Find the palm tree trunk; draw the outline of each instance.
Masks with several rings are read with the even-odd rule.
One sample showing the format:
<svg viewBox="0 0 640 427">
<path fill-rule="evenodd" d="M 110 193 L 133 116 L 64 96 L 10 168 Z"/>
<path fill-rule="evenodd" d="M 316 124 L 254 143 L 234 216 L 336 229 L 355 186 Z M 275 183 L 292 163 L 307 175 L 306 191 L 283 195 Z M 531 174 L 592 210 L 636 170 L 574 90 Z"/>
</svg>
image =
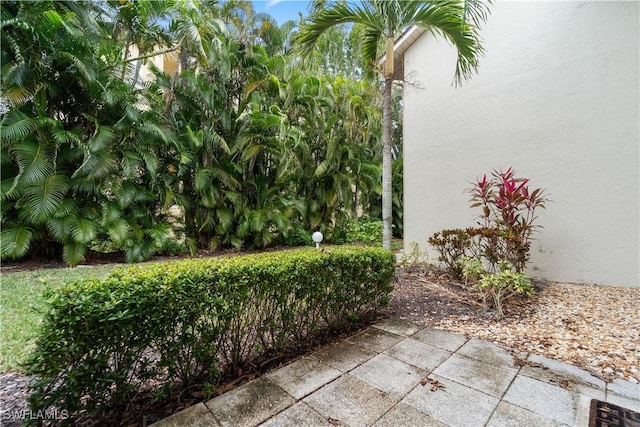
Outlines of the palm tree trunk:
<svg viewBox="0 0 640 427">
<path fill-rule="evenodd" d="M 390 76 L 385 78 L 383 93 L 383 143 L 382 152 L 383 156 L 382 171 L 382 210 L 383 232 L 383 248 L 387 249 L 391 249 L 392 226 L 392 98 L 392 84 L 393 78 Z"/>
</svg>

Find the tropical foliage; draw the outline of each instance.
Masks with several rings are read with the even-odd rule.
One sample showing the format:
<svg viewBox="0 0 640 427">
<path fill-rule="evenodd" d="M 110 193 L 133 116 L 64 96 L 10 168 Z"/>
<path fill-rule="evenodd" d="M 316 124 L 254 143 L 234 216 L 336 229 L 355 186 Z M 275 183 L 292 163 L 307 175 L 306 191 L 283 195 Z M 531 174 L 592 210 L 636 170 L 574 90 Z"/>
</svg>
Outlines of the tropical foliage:
<svg viewBox="0 0 640 427">
<path fill-rule="evenodd" d="M 121 251 L 130 262 L 146 259 L 172 245 L 176 235 L 165 213 L 174 205 L 183 213 L 181 234 L 192 251 L 219 247 L 261 247 L 285 243 L 305 243 L 309 230 L 320 229 L 330 237 L 333 230 L 362 211 L 367 214 L 380 193 L 381 100 L 375 82 L 362 78 L 357 70 L 347 74 L 347 58 L 358 53 L 359 30 L 341 27 L 325 39 L 326 51 L 336 65 L 330 68 L 322 55 L 301 62 L 291 45 L 300 24 L 292 21 L 279 26 L 269 15 L 254 14 L 249 1 L 206 2 L 198 6 L 190 0 L 153 1 L 63 2 L 42 0 L 33 2 L 3 1 L 1 6 L 2 104 L 1 132 L 2 259 L 32 256 L 61 257 L 71 266 L 82 262 L 90 249 Z M 176 70 L 158 65 L 173 60 Z"/>
<path fill-rule="evenodd" d="M 341 0 L 314 0 L 312 8 L 313 12 L 301 30 L 297 38 L 302 55 L 312 55 L 318 42 L 322 36 L 336 26 L 351 22 L 359 26 L 361 43 L 360 48 L 365 66 L 365 72 L 369 74 L 380 74 L 384 83 L 382 90 L 383 98 L 383 115 L 382 158 L 383 162 L 382 195 L 383 247 L 391 248 L 393 192 L 392 188 L 393 148 L 393 83 L 396 78 L 394 71 L 394 50 L 395 40 L 410 26 L 420 27 L 446 39 L 458 50 L 455 78 L 457 84 L 475 72 L 482 49 L 479 34 L 479 25 L 486 17 L 488 12 L 487 5 L 480 0 L 442 0 L 430 2 L 418 0 L 367 0 L 357 3 L 351 3 Z M 384 69 L 379 68 L 378 59 L 386 52 Z"/>
<path fill-rule="evenodd" d="M 2 95 L 10 107 L 2 118 L 2 257 L 22 257 L 28 253 L 54 256 L 61 252 L 66 263 L 75 264 L 82 260 L 91 242 L 107 238 L 124 251 L 131 262 L 148 256 L 167 236 L 167 227 L 156 213 L 159 199 L 156 191 L 156 173 L 159 167 L 157 141 L 168 141 L 167 131 L 154 124 L 153 113 L 139 108 L 137 92 L 131 79 L 131 69 L 123 66 L 114 45 L 106 36 L 116 25 L 97 20 L 101 12 L 94 3 L 27 2 L 2 2 Z M 126 71 L 124 81 L 120 73 Z"/>
</svg>

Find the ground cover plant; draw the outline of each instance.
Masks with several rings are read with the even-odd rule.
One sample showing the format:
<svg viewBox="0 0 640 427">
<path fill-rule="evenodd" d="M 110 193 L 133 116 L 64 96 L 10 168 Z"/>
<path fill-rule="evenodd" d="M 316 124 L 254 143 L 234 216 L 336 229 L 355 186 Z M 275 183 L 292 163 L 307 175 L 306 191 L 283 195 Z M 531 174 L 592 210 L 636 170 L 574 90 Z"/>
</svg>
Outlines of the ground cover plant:
<svg viewBox="0 0 640 427">
<path fill-rule="evenodd" d="M 55 289 L 48 295 L 45 317 L 28 372 L 36 376 L 30 403 L 33 410 L 52 408 L 68 411 L 70 423 L 86 420 L 87 416 L 104 420 L 108 416 L 122 421 L 129 402 L 153 382 L 156 399 L 166 397 L 178 383 L 184 387 L 198 381 L 208 383 L 212 389 L 224 370 L 236 371 L 259 355 L 276 353 L 325 328 L 339 326 L 388 304 L 395 267 L 394 254 L 381 248 L 331 247 L 320 251 L 313 249 L 274 252 L 226 258 L 211 258 L 147 264 L 116 270 L 103 280 L 92 279 L 75 282 Z"/>
</svg>

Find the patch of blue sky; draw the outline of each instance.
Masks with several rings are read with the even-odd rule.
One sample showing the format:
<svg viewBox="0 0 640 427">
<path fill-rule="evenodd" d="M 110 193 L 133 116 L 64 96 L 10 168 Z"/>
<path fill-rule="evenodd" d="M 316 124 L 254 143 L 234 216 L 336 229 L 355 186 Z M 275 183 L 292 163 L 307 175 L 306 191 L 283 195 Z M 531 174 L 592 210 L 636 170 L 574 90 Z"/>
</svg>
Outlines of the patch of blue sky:
<svg viewBox="0 0 640 427">
<path fill-rule="evenodd" d="M 308 16 L 311 0 L 254 0 L 253 2 L 255 13 L 266 13 L 270 15 L 281 25 L 289 20 L 299 21 L 300 17 L 300 13 L 304 17 Z"/>
</svg>

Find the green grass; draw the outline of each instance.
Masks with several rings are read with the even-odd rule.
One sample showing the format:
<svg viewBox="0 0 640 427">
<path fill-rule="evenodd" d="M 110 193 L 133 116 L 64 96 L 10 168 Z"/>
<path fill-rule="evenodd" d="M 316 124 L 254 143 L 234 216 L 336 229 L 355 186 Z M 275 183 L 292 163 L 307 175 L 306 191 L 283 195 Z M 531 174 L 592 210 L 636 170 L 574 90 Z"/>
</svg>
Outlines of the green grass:
<svg viewBox="0 0 640 427">
<path fill-rule="evenodd" d="M 45 269 L 25 272 L 9 273 L 3 273 L 0 278 L 0 373 L 9 370 L 22 370 L 22 365 L 26 360 L 33 347 L 38 325 L 42 319 L 43 299 L 42 293 L 46 290 L 76 279 L 92 277 L 101 278 L 106 277 L 115 265 L 85 267 L 54 269 Z"/>
</svg>

